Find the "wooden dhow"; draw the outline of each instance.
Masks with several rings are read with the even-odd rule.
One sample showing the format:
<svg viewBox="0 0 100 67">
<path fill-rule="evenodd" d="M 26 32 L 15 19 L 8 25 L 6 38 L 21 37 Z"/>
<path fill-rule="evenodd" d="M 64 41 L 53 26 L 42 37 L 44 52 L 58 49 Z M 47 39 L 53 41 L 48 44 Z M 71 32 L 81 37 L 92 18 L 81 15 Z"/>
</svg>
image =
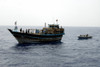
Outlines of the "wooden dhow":
<svg viewBox="0 0 100 67">
<path fill-rule="evenodd" d="M 44 29 L 30 29 L 22 30 L 22 27 L 18 32 L 17 22 L 15 22 L 15 29 L 14 30 L 10 29 L 8 29 L 16 39 L 19 43 L 45 43 L 56 42 L 60 42 L 64 34 L 64 28 L 60 27 L 59 28 L 59 24 L 48 24 L 48 26 L 47 28 L 45 23 L 45 27 L 42 28 Z"/>
</svg>

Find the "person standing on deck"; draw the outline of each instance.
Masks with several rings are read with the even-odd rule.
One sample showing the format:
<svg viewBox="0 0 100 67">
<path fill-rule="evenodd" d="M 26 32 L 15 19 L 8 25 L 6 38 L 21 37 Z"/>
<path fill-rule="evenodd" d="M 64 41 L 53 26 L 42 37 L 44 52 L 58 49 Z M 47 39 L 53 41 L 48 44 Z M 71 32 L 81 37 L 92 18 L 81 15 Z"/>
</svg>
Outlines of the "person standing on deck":
<svg viewBox="0 0 100 67">
<path fill-rule="evenodd" d="M 22 28 L 20 28 L 20 32 L 22 32 Z"/>
</svg>

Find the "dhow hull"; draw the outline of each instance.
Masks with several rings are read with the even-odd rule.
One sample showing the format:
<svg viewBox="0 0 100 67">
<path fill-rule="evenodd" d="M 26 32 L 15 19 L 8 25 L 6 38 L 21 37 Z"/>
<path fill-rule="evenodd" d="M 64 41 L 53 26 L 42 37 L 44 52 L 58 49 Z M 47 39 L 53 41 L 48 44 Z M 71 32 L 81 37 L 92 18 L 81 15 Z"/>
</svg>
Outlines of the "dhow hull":
<svg viewBox="0 0 100 67">
<path fill-rule="evenodd" d="M 50 35 L 47 34 L 43 35 L 39 35 L 26 33 L 15 32 L 10 29 L 8 29 L 16 39 L 19 43 L 47 43 L 56 42 L 60 42 L 62 38 L 63 34 L 59 34 L 53 35 L 55 34 L 48 34 Z"/>
</svg>

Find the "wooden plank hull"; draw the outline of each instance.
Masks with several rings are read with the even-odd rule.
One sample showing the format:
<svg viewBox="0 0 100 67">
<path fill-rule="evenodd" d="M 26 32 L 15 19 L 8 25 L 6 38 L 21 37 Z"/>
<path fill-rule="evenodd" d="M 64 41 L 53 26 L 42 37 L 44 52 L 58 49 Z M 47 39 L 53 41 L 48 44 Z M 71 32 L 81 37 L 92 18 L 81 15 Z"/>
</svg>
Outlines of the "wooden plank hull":
<svg viewBox="0 0 100 67">
<path fill-rule="evenodd" d="M 43 43 L 56 42 L 60 42 L 62 38 L 63 34 L 47 34 L 41 35 L 31 34 L 25 33 L 15 32 L 10 29 L 8 29 L 13 35 L 17 40 L 19 43 Z"/>
</svg>

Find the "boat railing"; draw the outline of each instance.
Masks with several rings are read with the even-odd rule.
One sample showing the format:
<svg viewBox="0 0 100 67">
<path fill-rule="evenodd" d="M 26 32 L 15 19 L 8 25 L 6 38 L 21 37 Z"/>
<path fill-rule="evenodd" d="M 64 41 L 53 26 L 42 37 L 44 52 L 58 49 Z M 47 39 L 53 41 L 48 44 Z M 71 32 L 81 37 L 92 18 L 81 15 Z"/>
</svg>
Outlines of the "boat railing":
<svg viewBox="0 0 100 67">
<path fill-rule="evenodd" d="M 22 30 L 22 27 L 20 30 L 20 33 L 24 33 L 33 34 L 38 34 L 42 33 L 42 30 L 40 29 L 30 29 Z"/>
<path fill-rule="evenodd" d="M 93 37 L 88 35 L 88 34 L 84 35 L 80 35 L 79 37 Z"/>
<path fill-rule="evenodd" d="M 20 30 L 16 29 L 18 30 L 13 32 L 17 32 L 21 33 L 34 34 L 39 34 L 37 35 L 44 34 L 59 34 L 64 33 L 63 30 L 64 29 L 58 29 L 54 28 L 56 29 L 49 28 L 37 29 L 24 29 L 20 28 Z"/>
</svg>

